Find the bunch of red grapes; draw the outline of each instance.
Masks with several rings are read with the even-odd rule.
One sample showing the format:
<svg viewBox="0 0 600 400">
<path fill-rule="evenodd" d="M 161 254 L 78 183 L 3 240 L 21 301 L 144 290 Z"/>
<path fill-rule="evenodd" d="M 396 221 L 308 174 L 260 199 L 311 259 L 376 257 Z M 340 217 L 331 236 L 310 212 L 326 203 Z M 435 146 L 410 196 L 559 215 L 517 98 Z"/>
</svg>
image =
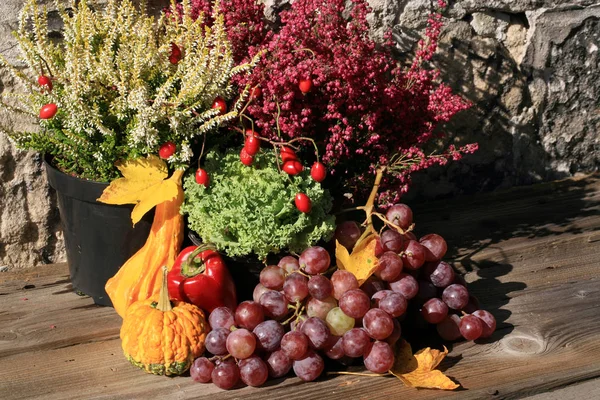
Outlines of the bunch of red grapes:
<svg viewBox="0 0 600 400">
<path fill-rule="evenodd" d="M 408 206 L 399 204 L 390 208 L 385 216 L 387 222 L 403 231 L 392 228 L 385 229 L 378 238 L 375 251 L 380 265 L 373 275 L 360 286 L 355 276 L 349 271 L 330 269 L 331 259 L 327 250 L 317 246 L 306 249 L 298 258 L 290 255 L 283 257 L 278 264 L 265 267 L 260 274 L 260 283 L 254 288 L 253 301 L 244 301 L 233 311 L 224 307 L 215 309 L 208 318 L 212 330 L 206 337 L 206 348 L 213 356 L 197 358 L 191 368 L 192 379 L 204 383 L 211 382 L 223 389 L 230 389 L 240 381 L 250 386 L 261 386 L 269 378 L 284 377 L 291 369 L 303 381 L 312 381 L 319 377 L 325 368 L 323 356 L 347 364 L 360 357 L 366 368 L 375 373 L 384 373 L 391 369 L 395 359 L 393 346 L 402 336 L 401 322 L 408 324 L 406 313 L 409 306 L 417 306 L 423 319 L 436 327 L 441 338 L 450 341 L 461 339 L 473 340 L 491 336 L 497 323 L 491 313 L 478 309 L 477 300 L 469 294 L 465 282 L 448 263 L 441 260 L 447 249 L 446 241 L 437 234 L 425 235 L 418 240 L 412 232 L 412 212 Z M 363 233 L 358 224 L 350 221 L 338 225 L 335 238 L 350 251 Z"/>
</svg>

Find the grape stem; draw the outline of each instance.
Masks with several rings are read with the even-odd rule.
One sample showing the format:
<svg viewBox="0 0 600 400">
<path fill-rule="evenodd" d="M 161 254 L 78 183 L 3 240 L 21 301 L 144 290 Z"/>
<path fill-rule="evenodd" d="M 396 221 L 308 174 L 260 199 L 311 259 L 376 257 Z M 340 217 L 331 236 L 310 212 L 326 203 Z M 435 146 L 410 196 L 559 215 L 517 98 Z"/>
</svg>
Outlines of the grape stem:
<svg viewBox="0 0 600 400">
<path fill-rule="evenodd" d="M 210 358 L 209 357 L 209 361 L 213 362 L 218 360 L 221 361 L 227 360 L 227 359 L 232 357 L 232 355 L 230 354 L 228 354 L 224 356 L 214 356 Z"/>
<path fill-rule="evenodd" d="M 281 325 L 285 325 L 289 324 L 292 320 L 296 319 L 301 315 L 305 308 L 304 305 L 302 305 L 300 301 L 297 301 L 295 305 L 296 306 L 288 305 L 288 308 L 293 309 L 295 310 L 292 316 L 288 318 L 288 319 L 281 323 Z"/>
<path fill-rule="evenodd" d="M 378 189 L 386 169 L 385 165 L 377 169 L 375 181 L 366 204 L 364 206 L 358 207 L 355 209 L 362 210 L 366 213 L 366 220 L 362 223 L 367 227 L 363 233 L 354 246 L 356 247 L 366 238 L 376 233 L 373 227 L 373 222 L 372 218 L 374 211 L 374 204 L 377 197 Z"/>
</svg>

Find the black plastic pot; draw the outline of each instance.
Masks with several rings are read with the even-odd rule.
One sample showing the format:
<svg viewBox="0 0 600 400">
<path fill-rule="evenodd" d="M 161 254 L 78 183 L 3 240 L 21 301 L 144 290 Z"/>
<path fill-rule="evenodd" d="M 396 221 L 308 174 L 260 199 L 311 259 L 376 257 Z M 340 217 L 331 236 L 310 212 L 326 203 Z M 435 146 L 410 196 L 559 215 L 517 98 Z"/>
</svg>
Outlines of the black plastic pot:
<svg viewBox="0 0 600 400">
<path fill-rule="evenodd" d="M 130 216 L 133 205 L 120 206 L 103 204 L 96 201 L 109 184 L 84 180 L 64 174 L 52 166 L 50 159 L 44 161 L 50 186 L 56 190 L 63 231 L 71 281 L 74 289 L 92 297 L 96 305 L 113 306 L 104 289 L 107 280 L 113 276 L 128 258 L 143 246 L 149 234 L 154 213 L 148 214 L 133 227 Z"/>
<path fill-rule="evenodd" d="M 261 270 L 265 267 L 264 263 L 253 257 L 234 257 L 234 258 L 222 255 L 235 284 L 238 302 L 241 302 L 245 300 L 252 300 L 254 288 L 260 283 L 259 276 Z"/>
</svg>

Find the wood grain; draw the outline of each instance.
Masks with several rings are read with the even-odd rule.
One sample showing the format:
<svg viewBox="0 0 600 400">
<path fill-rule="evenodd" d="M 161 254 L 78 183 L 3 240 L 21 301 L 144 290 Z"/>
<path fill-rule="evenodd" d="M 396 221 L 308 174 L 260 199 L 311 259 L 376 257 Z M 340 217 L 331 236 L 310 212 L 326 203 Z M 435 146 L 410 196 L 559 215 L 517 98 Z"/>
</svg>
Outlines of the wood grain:
<svg viewBox="0 0 600 400">
<path fill-rule="evenodd" d="M 144 399 L 155 398 L 190 399 L 194 398 L 229 399 L 390 399 L 409 397 L 413 399 L 516 399 L 600 378 L 600 269 L 600 178 L 589 177 L 581 180 L 561 182 L 423 205 L 415 208 L 415 219 L 420 233 L 440 232 L 449 240 L 456 266 L 466 272 L 470 290 L 499 319 L 498 329 L 491 339 L 481 343 L 460 343 L 450 346 L 451 352 L 441 367 L 462 385 L 462 391 L 450 392 L 406 388 L 394 377 L 327 376 L 314 383 L 304 383 L 294 377 L 269 382 L 265 387 L 222 391 L 211 385 L 194 384 L 189 377 L 166 378 L 148 375 L 129 364 L 123 357 L 118 336 L 121 320 L 112 309 L 94 306 L 90 298 L 74 295 L 67 278 L 68 271 L 65 265 L 45 266 L 37 270 L 0 274 L 0 399 Z M 597 388 L 585 386 L 581 393 L 598 393 Z"/>
</svg>

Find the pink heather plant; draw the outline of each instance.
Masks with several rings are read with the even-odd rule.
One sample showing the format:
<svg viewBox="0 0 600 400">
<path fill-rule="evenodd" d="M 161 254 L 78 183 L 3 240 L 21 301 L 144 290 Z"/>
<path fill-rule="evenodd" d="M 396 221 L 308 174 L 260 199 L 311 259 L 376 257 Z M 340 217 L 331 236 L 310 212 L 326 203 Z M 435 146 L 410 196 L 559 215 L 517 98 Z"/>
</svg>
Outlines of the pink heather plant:
<svg viewBox="0 0 600 400">
<path fill-rule="evenodd" d="M 226 17 L 238 61 L 253 55 L 260 49 L 268 50 L 261 63 L 240 83 L 260 87 L 261 95 L 253 99 L 246 111 L 265 137 L 280 141 L 300 137 L 309 137 L 315 140 L 322 154 L 322 161 L 326 163 L 336 179 L 331 179 L 358 196 L 369 192 L 377 166 L 390 166 L 381 187 L 379 203 L 382 207 L 392 204 L 408 189 L 411 173 L 461 157 L 476 150 L 476 143 L 456 149 L 453 145 L 444 153 L 427 157 L 422 150 L 425 144 L 438 135 L 436 127 L 467 107 L 467 103 L 439 81 L 439 72 L 428 68 L 426 64 L 435 53 L 442 24 L 441 10 L 446 6 L 444 1 L 437 1 L 440 11 L 431 14 L 424 39 L 419 42 L 414 58 L 409 67 L 400 66 L 387 48 L 380 49 L 369 36 L 369 28 L 366 17 L 370 10 L 366 0 L 353 0 L 348 13 L 345 0 L 295 0 L 289 10 L 281 12 L 281 29 L 277 32 L 266 33 L 262 6 L 251 0 L 222 0 L 221 5 Z M 310 79 L 313 84 L 311 91 L 303 95 L 298 85 L 301 79 Z M 208 0 L 194 0 L 196 10 L 206 11 L 210 8 Z M 305 159 L 314 157 L 312 143 L 305 142 Z"/>
</svg>

